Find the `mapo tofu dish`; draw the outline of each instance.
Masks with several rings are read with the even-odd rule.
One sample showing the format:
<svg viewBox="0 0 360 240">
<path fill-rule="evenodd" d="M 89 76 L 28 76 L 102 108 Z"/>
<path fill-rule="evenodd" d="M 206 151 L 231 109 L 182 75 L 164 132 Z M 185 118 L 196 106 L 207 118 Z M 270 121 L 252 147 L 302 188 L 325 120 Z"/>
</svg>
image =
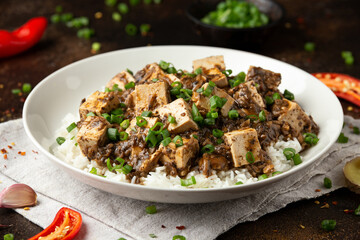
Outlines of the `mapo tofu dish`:
<svg viewBox="0 0 360 240">
<path fill-rule="evenodd" d="M 281 74 L 255 66 L 250 66 L 247 73 L 241 72 L 235 75 L 225 65 L 223 56 L 213 56 L 193 61 L 192 72 L 177 69 L 170 63 L 164 61 L 149 64 L 134 74 L 128 69 L 119 73 L 106 84 L 104 91 L 96 91 L 83 100 L 79 109 L 80 119 L 74 127 L 77 127 L 76 143 L 85 157 L 111 172 L 125 174 L 127 179 L 141 184 L 142 180 L 161 166 L 167 176 L 180 177 L 185 186 L 194 184 L 194 177 L 187 179 L 188 173 L 194 170 L 207 178 L 222 171 L 245 169 L 253 178 L 264 179 L 277 173 L 273 160 L 266 150 L 278 141 L 297 140 L 302 150 L 317 144 L 319 128 L 312 118 L 300 107 L 291 91 L 280 92 L 278 88 L 281 82 Z M 292 148 L 283 148 L 282 152 L 285 158 L 294 165 L 301 164 L 300 154 Z"/>
</svg>

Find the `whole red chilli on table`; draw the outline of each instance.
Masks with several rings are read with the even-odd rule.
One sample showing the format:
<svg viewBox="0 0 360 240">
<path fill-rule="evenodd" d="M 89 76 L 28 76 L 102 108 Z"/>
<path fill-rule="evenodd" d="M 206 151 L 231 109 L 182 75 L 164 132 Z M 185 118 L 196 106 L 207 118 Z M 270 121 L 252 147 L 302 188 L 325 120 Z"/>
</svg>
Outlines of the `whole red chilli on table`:
<svg viewBox="0 0 360 240">
<path fill-rule="evenodd" d="M 30 48 L 36 44 L 41 38 L 47 26 L 47 19 L 44 17 L 36 17 L 31 19 L 23 25 L 13 31 L 0 30 L 0 58 L 9 57 L 20 53 Z"/>
</svg>

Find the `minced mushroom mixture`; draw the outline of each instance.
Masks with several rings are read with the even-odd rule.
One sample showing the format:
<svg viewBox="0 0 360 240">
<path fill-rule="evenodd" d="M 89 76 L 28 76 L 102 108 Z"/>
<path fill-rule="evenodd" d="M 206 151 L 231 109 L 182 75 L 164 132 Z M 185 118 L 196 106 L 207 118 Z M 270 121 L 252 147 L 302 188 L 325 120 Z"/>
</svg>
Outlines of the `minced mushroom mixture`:
<svg viewBox="0 0 360 240">
<path fill-rule="evenodd" d="M 126 173 L 129 180 L 136 176 L 139 184 L 141 177 L 145 177 L 158 166 L 166 166 L 166 175 L 185 177 L 192 169 L 197 169 L 207 177 L 215 171 L 225 171 L 231 169 L 246 168 L 254 178 L 263 175 L 270 175 L 274 170 L 274 165 L 264 149 L 279 140 L 288 140 L 297 138 L 303 150 L 317 143 L 319 128 L 313 120 L 294 100 L 294 95 L 286 89 L 284 93 L 279 92 L 278 87 L 281 81 L 281 74 L 250 65 L 247 75 L 243 72 L 232 76 L 232 71 L 226 69 L 223 56 L 212 56 L 193 61 L 193 71 L 189 72 L 175 69 L 172 64 L 164 62 L 148 64 L 134 75 L 130 70 L 123 71 L 108 82 L 104 91 L 96 91 L 83 101 L 80 107 L 80 120 L 77 124 L 78 132 L 76 140 L 83 154 L 90 160 L 94 160 L 101 166 L 108 167 L 110 171 Z M 295 165 L 301 163 L 300 155 L 289 149 L 285 149 L 284 154 L 288 160 L 293 160 Z"/>
</svg>

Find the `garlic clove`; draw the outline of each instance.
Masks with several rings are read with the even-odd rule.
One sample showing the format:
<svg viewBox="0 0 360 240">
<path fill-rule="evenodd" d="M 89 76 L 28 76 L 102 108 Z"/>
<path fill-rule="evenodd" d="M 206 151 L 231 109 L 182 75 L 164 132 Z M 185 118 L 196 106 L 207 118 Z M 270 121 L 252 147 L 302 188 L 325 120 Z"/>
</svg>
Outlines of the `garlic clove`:
<svg viewBox="0 0 360 240">
<path fill-rule="evenodd" d="M 0 194 L 0 207 L 5 208 L 17 208 L 36 205 L 37 199 L 37 194 L 32 188 L 25 184 L 14 184 L 2 190 Z"/>
</svg>

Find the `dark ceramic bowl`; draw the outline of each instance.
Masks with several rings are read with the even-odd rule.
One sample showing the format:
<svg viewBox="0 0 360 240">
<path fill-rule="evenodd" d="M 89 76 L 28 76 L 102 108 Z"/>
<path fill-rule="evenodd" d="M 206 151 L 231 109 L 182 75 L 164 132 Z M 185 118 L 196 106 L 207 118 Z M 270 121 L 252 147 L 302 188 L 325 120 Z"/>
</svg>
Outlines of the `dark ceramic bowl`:
<svg viewBox="0 0 360 240">
<path fill-rule="evenodd" d="M 186 13 L 189 19 L 193 22 L 196 32 L 201 35 L 204 40 L 207 44 L 225 47 L 229 47 L 243 49 L 251 48 L 260 44 L 267 39 L 270 33 L 274 31 L 284 17 L 284 10 L 282 6 L 271 0 L 246 0 L 257 6 L 259 10 L 268 16 L 270 20 L 268 24 L 260 27 L 248 28 L 228 28 L 215 26 L 203 23 L 201 20 L 205 15 L 211 11 L 215 10 L 218 3 L 225 0 L 198 0 L 189 6 Z"/>
</svg>

